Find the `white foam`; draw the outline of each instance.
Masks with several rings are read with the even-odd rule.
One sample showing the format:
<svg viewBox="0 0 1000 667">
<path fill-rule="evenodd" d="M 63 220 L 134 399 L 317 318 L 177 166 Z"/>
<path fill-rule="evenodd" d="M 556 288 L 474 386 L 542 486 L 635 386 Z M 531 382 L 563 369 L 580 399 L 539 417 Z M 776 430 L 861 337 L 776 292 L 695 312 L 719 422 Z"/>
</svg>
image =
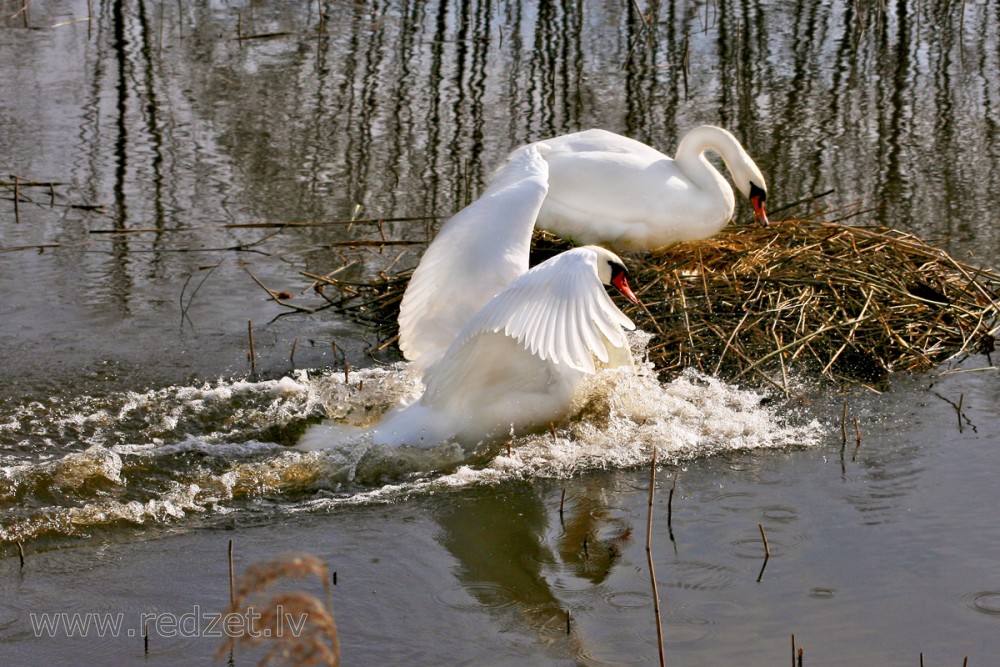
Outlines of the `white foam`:
<svg viewBox="0 0 1000 667">
<path fill-rule="evenodd" d="M 306 511 L 336 503 L 388 502 L 410 494 L 507 480 L 572 476 L 588 470 L 647 466 L 654 446 L 661 461 L 668 464 L 736 450 L 810 446 L 821 441 L 820 423 L 781 404 L 762 405 L 763 395 L 690 370 L 669 382 L 660 382 L 650 363 L 641 363 L 630 369 L 606 369 L 593 376 L 581 391 L 574 416 L 550 432 L 520 437 L 472 453 L 451 442 L 427 449 L 373 447 L 368 429 L 401 400 L 411 400 L 420 393 L 420 380 L 405 364 L 352 371 L 299 371 L 275 381 L 227 380 L 98 398 L 85 397 L 17 411 L 3 432 L 49 442 L 40 452 L 22 454 L 12 451 L 3 459 L 0 474 L 10 492 L 0 500 L 12 502 L 17 488 L 40 500 L 51 483 L 71 493 L 63 506 L 26 510 L 0 536 L 22 537 L 45 530 L 78 531 L 89 525 L 124 520 L 138 523 L 175 521 L 191 512 L 226 512 L 239 501 L 284 495 L 296 499 L 278 505 L 285 511 Z M 328 422 L 311 430 L 298 449 L 260 440 L 262 429 L 290 425 L 325 415 Z M 46 456 L 66 449 L 66 442 L 87 444 L 83 451 Z M 634 337 L 637 357 L 649 337 Z"/>
<path fill-rule="evenodd" d="M 632 368 L 606 369 L 593 376 L 581 392 L 574 417 L 555 431 L 511 439 L 509 449 L 502 443 L 497 454 L 483 463 L 459 465 L 453 472 L 405 484 L 387 485 L 354 498 L 350 501 L 388 499 L 398 494 L 420 490 L 537 477 L 568 477 L 586 470 L 632 467 L 648 463 L 654 446 L 661 461 L 676 462 L 738 450 L 811 446 L 820 443 L 822 429 L 819 422 L 783 408 L 763 405 L 766 396 L 756 391 L 740 388 L 690 369 L 668 383 L 660 383 L 651 364 L 645 361 Z M 357 411 L 351 406 L 361 402 L 371 407 L 371 397 L 354 393 L 334 376 L 324 380 L 340 386 L 335 391 L 328 387 L 319 392 L 334 399 L 329 412 L 338 417 L 312 429 L 301 444 L 308 450 L 332 452 L 345 447 L 366 449 L 354 471 L 360 481 L 370 480 L 377 469 L 381 479 L 423 469 L 427 471 L 461 462 L 462 454 L 457 445 L 447 443 L 428 450 L 378 448 L 371 446 L 365 431 L 347 423 Z M 404 364 L 394 368 L 378 370 L 374 376 L 360 375 L 368 391 L 383 392 L 377 408 L 385 412 L 386 395 L 412 396 L 414 380 Z M 640 350 L 648 337 L 636 337 Z M 369 423 L 373 417 L 371 409 L 366 413 Z"/>
</svg>

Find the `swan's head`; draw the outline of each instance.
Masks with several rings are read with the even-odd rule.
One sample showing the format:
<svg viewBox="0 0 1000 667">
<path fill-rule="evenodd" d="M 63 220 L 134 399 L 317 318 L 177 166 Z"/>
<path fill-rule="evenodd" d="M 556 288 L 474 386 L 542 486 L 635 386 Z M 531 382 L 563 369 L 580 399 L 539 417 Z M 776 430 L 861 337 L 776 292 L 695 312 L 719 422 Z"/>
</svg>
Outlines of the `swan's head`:
<svg viewBox="0 0 1000 667">
<path fill-rule="evenodd" d="M 743 173 L 734 178 L 738 187 L 749 200 L 754 211 L 755 218 L 762 226 L 767 227 L 769 223 L 765 210 L 765 203 L 767 195 L 767 189 L 765 180 L 758 167 L 747 155 L 741 169 Z"/>
<path fill-rule="evenodd" d="M 597 255 L 597 266 L 598 276 L 603 284 L 613 286 L 627 298 L 634 303 L 638 303 L 638 299 L 632 290 L 628 281 L 629 273 L 621 259 L 615 254 L 610 251 L 598 246 L 585 246 Z"/>
</svg>

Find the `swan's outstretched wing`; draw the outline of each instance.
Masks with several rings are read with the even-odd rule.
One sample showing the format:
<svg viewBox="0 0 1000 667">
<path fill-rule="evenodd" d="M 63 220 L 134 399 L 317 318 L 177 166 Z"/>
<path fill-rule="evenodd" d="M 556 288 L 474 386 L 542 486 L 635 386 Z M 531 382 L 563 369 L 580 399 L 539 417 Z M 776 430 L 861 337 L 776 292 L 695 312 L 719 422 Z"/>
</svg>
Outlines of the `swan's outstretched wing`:
<svg viewBox="0 0 1000 667">
<path fill-rule="evenodd" d="M 542 360 L 588 373 L 596 372 L 594 357 L 603 362 L 608 362 L 612 348 L 620 349 L 628 347 L 623 328 L 634 329 L 634 324 L 614 305 L 598 276 L 597 256 L 593 250 L 583 247 L 562 253 L 535 267 L 518 279 L 480 310 L 464 328 L 446 354 L 452 355 L 477 335 L 500 334 L 516 340 L 520 346 Z M 429 387 L 434 373 L 428 372 L 427 382 Z"/>
<path fill-rule="evenodd" d="M 484 194 L 445 223 L 425 253 L 411 279 L 403 298 L 398 319 L 400 330 L 399 346 L 405 357 L 425 369 L 441 357 L 466 323 L 491 299 L 527 270 L 531 236 L 538 211 L 547 192 L 548 167 L 541 155 L 548 147 L 537 144 L 520 148 L 495 175 Z"/>
</svg>

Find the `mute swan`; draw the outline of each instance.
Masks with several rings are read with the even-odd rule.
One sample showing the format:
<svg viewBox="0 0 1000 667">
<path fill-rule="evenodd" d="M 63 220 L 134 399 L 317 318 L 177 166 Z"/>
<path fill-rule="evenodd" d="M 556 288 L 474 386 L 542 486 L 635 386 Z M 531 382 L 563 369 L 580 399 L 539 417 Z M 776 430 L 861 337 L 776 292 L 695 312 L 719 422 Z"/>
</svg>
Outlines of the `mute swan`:
<svg viewBox="0 0 1000 667">
<path fill-rule="evenodd" d="M 423 255 L 405 291 L 398 318 L 400 333 L 398 344 L 405 358 L 412 361 L 418 369 L 425 369 L 441 358 L 465 324 L 491 299 L 528 270 L 530 244 L 535 221 L 547 191 L 548 167 L 541 154 L 549 149 L 541 143 L 523 147 L 513 152 L 504 166 L 497 171 L 482 196 L 447 221 Z"/>
<path fill-rule="evenodd" d="M 467 444 L 543 426 L 568 415 L 576 389 L 585 376 L 596 371 L 595 357 L 603 364 L 613 367 L 632 363 L 623 328 L 634 329 L 634 325 L 613 303 L 602 285 L 613 285 L 632 301 L 638 302 L 627 281 L 627 270 L 617 255 L 597 246 L 585 246 L 563 252 L 524 273 L 480 309 L 462 328 L 441 358 L 425 371 L 425 392 L 416 402 L 388 414 L 374 429 L 373 444 L 397 446 L 404 444 L 426 448 L 452 438 Z"/>
<path fill-rule="evenodd" d="M 640 142 L 601 129 L 592 129 L 540 141 L 549 148 L 543 155 L 548 167 L 548 191 L 537 217 L 536 226 L 579 244 L 602 244 L 617 250 L 643 250 L 710 237 L 722 229 L 732 218 L 735 206 L 733 190 L 722 175 L 705 157 L 706 151 L 714 151 L 721 156 L 737 187 L 750 201 L 758 221 L 766 226 L 768 222 L 765 211 L 766 183 L 758 167 L 731 133 L 719 127 L 706 125 L 691 129 L 681 141 L 674 159 Z"/>
</svg>

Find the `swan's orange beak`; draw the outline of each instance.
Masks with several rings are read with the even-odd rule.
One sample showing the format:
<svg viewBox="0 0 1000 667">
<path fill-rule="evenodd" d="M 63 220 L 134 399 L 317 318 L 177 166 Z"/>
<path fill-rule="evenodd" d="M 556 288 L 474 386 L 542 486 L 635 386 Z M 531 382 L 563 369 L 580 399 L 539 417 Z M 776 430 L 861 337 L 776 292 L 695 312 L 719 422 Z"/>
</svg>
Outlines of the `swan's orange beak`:
<svg viewBox="0 0 1000 667">
<path fill-rule="evenodd" d="M 630 287 L 627 278 L 627 274 L 623 271 L 612 278 L 612 285 L 616 288 L 627 298 L 634 303 L 638 304 L 639 303 L 638 299 Z"/>
<path fill-rule="evenodd" d="M 765 210 L 766 191 L 751 181 L 750 186 L 749 199 L 753 209 L 755 218 L 760 225 L 764 227 L 769 227 L 769 222 Z"/>
<path fill-rule="evenodd" d="M 751 197 L 751 204 L 753 208 L 755 218 L 762 227 L 769 227 L 769 222 L 765 210 L 764 199 L 760 196 Z"/>
</svg>

